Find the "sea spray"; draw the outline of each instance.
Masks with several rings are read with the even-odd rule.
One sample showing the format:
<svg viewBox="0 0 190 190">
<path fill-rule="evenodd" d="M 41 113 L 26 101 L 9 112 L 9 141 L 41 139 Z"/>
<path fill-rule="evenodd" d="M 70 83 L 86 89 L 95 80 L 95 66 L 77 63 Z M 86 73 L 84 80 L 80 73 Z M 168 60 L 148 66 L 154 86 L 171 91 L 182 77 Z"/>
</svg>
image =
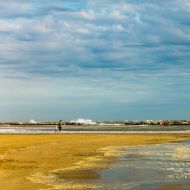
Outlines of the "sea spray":
<svg viewBox="0 0 190 190">
<path fill-rule="evenodd" d="M 81 119 L 73 120 L 69 121 L 74 124 L 85 125 L 94 125 L 98 124 L 94 121 L 89 119 L 85 119 L 79 118 Z"/>
</svg>

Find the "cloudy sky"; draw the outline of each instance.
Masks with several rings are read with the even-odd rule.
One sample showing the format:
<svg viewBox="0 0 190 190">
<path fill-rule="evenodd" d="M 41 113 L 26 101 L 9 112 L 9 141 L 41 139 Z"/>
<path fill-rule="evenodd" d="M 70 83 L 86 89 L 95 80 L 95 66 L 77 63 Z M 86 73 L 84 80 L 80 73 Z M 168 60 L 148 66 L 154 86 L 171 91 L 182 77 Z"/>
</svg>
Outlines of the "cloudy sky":
<svg viewBox="0 0 190 190">
<path fill-rule="evenodd" d="M 190 0 L 184 0 L 56 0 L 8 0 L 0 2 L 0 121 L 43 120 L 56 120 L 60 119 L 67 120 L 79 118 L 87 118 L 99 120 L 144 119 L 190 119 Z"/>
</svg>

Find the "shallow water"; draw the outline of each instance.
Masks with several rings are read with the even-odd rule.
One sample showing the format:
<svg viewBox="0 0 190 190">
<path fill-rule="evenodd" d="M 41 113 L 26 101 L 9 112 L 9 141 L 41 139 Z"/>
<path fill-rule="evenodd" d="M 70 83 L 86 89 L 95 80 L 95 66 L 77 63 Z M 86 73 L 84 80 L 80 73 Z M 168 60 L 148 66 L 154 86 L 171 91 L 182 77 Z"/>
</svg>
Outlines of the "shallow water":
<svg viewBox="0 0 190 190">
<path fill-rule="evenodd" d="M 125 125 L 116 125 L 118 126 L 112 125 L 108 125 L 110 126 L 104 125 L 91 125 L 85 126 L 87 125 L 74 126 L 70 125 L 72 126 L 63 126 L 63 132 L 66 133 L 153 133 L 151 132 L 158 133 L 162 132 L 166 133 L 170 133 L 174 132 L 181 133 L 190 133 L 190 126 L 144 126 L 146 125 L 139 126 L 135 125 L 131 126 Z M 55 133 L 56 131 L 56 126 L 44 126 L 38 125 L 40 126 L 1 126 L 0 129 L 0 134 L 38 134 L 51 133 Z"/>
<path fill-rule="evenodd" d="M 36 127 L 32 126 L 31 127 L 27 126 L 20 127 L 20 126 L 18 127 L 6 126 L 4 127 L 0 127 L 0 134 L 36 134 L 51 133 L 55 133 L 56 129 L 56 127 L 54 126 L 40 126 Z"/>
<path fill-rule="evenodd" d="M 58 189 L 66 189 L 64 190 L 73 189 L 87 189 L 110 190 L 154 190 L 161 188 L 166 185 L 173 185 L 173 187 L 180 184 L 180 190 L 187 190 L 187 186 L 190 186 L 190 142 L 178 142 L 180 143 L 169 144 L 151 145 L 127 147 L 113 147 L 113 150 L 119 153 L 117 161 L 112 163 L 109 167 L 103 168 L 97 168 L 92 166 L 94 161 L 98 162 L 98 160 L 91 158 L 84 162 L 82 167 L 77 165 L 70 168 L 53 171 L 46 173 L 35 175 L 31 180 L 38 183 L 47 184 L 52 186 L 51 190 Z"/>
<path fill-rule="evenodd" d="M 101 187 L 100 189 L 114 189 L 127 190 L 125 189 L 134 190 L 150 190 L 158 188 L 165 185 L 173 184 L 175 188 L 175 184 L 181 184 L 181 189 L 183 189 L 183 184 L 186 184 L 190 182 L 190 142 L 185 142 L 181 143 L 170 144 L 154 145 L 142 146 L 130 147 L 120 147 L 119 150 L 121 154 L 119 161 L 111 167 L 109 169 L 103 170 L 100 173 L 101 177 L 99 182 Z M 190 183 L 189 186 L 190 189 Z"/>
</svg>

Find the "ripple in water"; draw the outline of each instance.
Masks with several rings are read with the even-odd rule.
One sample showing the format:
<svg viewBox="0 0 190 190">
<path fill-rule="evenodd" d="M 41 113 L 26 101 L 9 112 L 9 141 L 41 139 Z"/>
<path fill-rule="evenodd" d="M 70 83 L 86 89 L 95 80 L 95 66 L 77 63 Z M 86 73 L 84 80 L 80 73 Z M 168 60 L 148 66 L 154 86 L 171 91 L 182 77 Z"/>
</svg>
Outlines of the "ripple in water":
<svg viewBox="0 0 190 190">
<path fill-rule="evenodd" d="M 46 174 L 39 174 L 34 177 L 36 178 L 31 178 L 33 182 L 41 183 L 50 185 L 52 190 L 57 189 L 90 189 L 107 190 L 105 189 L 114 190 L 151 190 L 160 188 L 165 185 L 173 185 L 173 187 L 180 184 L 180 190 L 186 190 L 186 188 L 189 184 L 190 176 L 190 142 L 184 142 L 182 143 L 167 144 L 155 145 L 137 146 L 131 147 L 119 147 L 115 148 L 115 151 L 120 153 L 118 161 L 105 169 L 93 167 L 92 161 L 91 161 L 82 167 L 76 166 L 66 169 L 62 169 L 55 171 L 51 171 Z M 87 160 L 94 160 L 92 158 Z"/>
<path fill-rule="evenodd" d="M 111 189 L 118 189 L 122 190 L 126 189 L 135 190 L 144 190 L 155 189 L 161 186 L 171 184 L 182 184 L 181 189 L 184 183 L 185 184 L 189 183 L 190 177 L 190 144 L 188 142 L 184 143 L 169 144 L 155 145 L 144 146 L 130 147 L 120 147 L 119 149 L 121 153 L 120 161 L 107 170 L 101 171 L 101 183 L 103 184 L 102 189 L 108 188 Z"/>
</svg>

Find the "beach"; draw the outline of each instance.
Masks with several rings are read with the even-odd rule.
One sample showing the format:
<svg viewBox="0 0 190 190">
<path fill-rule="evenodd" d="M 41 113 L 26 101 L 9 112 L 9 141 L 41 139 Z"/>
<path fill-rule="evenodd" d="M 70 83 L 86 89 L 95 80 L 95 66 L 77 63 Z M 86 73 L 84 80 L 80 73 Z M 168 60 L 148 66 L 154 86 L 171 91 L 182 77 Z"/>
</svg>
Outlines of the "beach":
<svg viewBox="0 0 190 190">
<path fill-rule="evenodd" d="M 29 190 L 46 189 L 50 190 L 57 189 L 96 189 L 96 187 L 85 183 L 85 181 L 97 179 L 101 178 L 98 171 L 110 167 L 113 163 L 117 161 L 117 155 L 119 152 L 113 147 L 128 146 L 134 146 L 156 144 L 168 143 L 180 141 L 189 140 L 190 136 L 189 134 L 158 134 L 160 135 L 152 134 L 51 134 L 47 135 L 0 135 L 0 178 L 1 184 L 4 190 L 23 190 L 27 189 Z"/>
</svg>

